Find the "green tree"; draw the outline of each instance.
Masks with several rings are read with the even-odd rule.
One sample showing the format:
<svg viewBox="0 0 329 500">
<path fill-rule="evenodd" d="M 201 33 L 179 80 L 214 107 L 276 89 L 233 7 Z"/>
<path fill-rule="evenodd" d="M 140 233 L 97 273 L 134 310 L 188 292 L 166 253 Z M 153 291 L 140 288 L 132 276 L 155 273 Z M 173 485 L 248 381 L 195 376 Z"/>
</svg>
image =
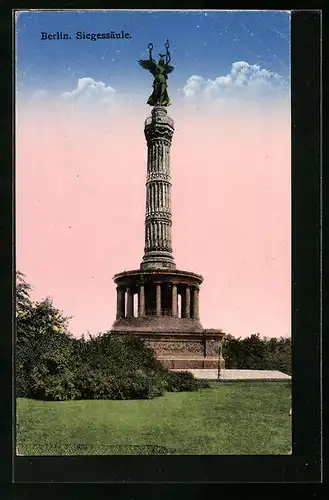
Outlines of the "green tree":
<svg viewBox="0 0 329 500">
<path fill-rule="evenodd" d="M 16 276 L 17 281 L 16 290 L 16 391 L 19 396 L 42 396 L 53 399 L 63 399 L 63 394 L 67 393 L 72 398 L 75 393 L 72 380 L 73 376 L 70 365 L 73 348 L 73 340 L 68 328 L 69 318 L 53 305 L 52 299 L 48 297 L 40 302 L 32 302 L 29 294 L 32 288 L 26 281 L 23 273 L 18 272 Z"/>
<path fill-rule="evenodd" d="M 16 271 L 16 317 L 24 315 L 28 311 L 29 311 L 32 305 L 32 302 L 30 298 L 30 292 L 32 289 L 31 285 L 28 284 L 25 279 L 26 276 L 20 271 Z"/>
<path fill-rule="evenodd" d="M 239 338 L 235 338 L 231 335 L 227 335 L 224 340 L 223 353 L 227 368 L 248 369 L 274 370 L 278 370 L 291 375 L 291 339 L 279 338 L 273 338 L 269 339 L 265 337 L 261 338 L 259 332 L 243 339 Z"/>
</svg>

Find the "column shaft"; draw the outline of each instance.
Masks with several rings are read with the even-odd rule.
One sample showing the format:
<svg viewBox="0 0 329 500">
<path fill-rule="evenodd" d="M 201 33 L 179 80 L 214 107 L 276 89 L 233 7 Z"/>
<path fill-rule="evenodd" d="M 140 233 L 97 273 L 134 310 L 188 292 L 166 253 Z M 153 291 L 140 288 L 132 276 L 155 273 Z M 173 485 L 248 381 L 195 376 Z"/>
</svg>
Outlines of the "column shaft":
<svg viewBox="0 0 329 500">
<path fill-rule="evenodd" d="M 120 298 L 121 300 L 120 288 L 117 287 L 117 304 L 116 319 L 120 319 L 121 317 L 120 310 L 121 302 Z"/>
<path fill-rule="evenodd" d="M 190 318 L 190 303 L 191 305 L 190 298 L 190 287 L 188 286 L 186 286 L 185 295 L 185 316 L 186 318 Z"/>
<path fill-rule="evenodd" d="M 156 286 L 156 316 L 161 316 L 161 287 L 160 283 L 157 283 Z"/>
<path fill-rule="evenodd" d="M 172 315 L 173 317 L 177 317 L 178 311 L 178 300 L 177 289 L 177 285 L 173 284 L 172 287 Z"/>
<path fill-rule="evenodd" d="M 143 260 L 141 264 L 141 269 L 154 269 L 158 268 L 175 269 L 176 267 L 173 258 L 171 240 L 171 232 L 166 231 L 165 223 L 169 225 L 171 223 L 170 200 L 170 149 L 172 138 L 174 131 L 174 124 L 170 117 L 168 117 L 166 108 L 161 106 L 156 106 L 152 111 L 152 116 L 146 119 L 145 124 L 144 131 L 148 149 L 147 172 L 147 197 L 145 225 L 145 246 Z"/>
<path fill-rule="evenodd" d="M 117 306 L 116 319 L 119 319 L 124 318 L 125 314 L 125 300 L 124 302 L 125 296 L 125 290 L 120 287 L 117 287 Z"/>
<path fill-rule="evenodd" d="M 133 294 L 131 288 L 128 287 L 127 290 L 127 316 L 128 318 L 132 318 L 134 313 L 133 308 Z"/>
<path fill-rule="evenodd" d="M 195 319 L 199 319 L 199 290 L 196 286 L 194 289 L 193 296 L 193 318 Z"/>
<path fill-rule="evenodd" d="M 140 284 L 139 289 L 139 316 L 144 316 L 145 314 L 145 293 L 144 284 Z"/>
</svg>

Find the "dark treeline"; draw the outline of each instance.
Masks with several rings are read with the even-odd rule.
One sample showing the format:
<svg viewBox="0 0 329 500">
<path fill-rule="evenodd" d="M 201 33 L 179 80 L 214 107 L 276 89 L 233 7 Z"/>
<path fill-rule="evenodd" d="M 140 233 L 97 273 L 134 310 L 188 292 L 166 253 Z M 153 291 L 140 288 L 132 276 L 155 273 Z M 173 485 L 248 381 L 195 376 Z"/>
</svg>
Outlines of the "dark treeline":
<svg viewBox="0 0 329 500">
<path fill-rule="evenodd" d="M 271 370 L 278 370 L 291 375 L 291 338 L 261 338 L 259 334 L 254 334 L 249 337 L 242 339 L 227 335 L 223 344 L 223 356 L 225 360 L 226 369 L 248 369 Z"/>
<path fill-rule="evenodd" d="M 150 399 L 164 394 L 165 391 L 193 391 L 210 385 L 195 378 L 188 372 L 174 373 L 166 370 L 154 356 L 154 352 L 135 336 L 123 336 L 107 333 L 92 337 L 78 339 L 73 337 L 68 329 L 68 319 L 53 304 L 51 299 L 47 298 L 40 302 L 32 302 L 30 298 L 30 285 L 26 283 L 24 274 L 17 272 L 16 295 L 16 396 L 49 400 L 94 399 Z"/>
</svg>

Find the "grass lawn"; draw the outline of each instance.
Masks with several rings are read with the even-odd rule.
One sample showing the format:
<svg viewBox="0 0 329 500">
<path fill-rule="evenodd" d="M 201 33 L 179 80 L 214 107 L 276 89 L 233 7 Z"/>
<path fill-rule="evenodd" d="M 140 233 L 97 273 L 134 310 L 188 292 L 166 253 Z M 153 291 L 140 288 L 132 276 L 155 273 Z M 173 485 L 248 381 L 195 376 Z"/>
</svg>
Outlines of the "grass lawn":
<svg viewBox="0 0 329 500">
<path fill-rule="evenodd" d="M 167 393 L 162 397 L 150 400 L 110 401 L 105 400 L 85 401 L 51 402 L 40 401 L 18 398 L 17 403 L 17 452 L 22 455 L 58 455 L 171 454 L 288 454 L 291 447 L 290 382 L 234 382 L 232 383 L 213 383 L 211 388 L 197 392 Z"/>
</svg>

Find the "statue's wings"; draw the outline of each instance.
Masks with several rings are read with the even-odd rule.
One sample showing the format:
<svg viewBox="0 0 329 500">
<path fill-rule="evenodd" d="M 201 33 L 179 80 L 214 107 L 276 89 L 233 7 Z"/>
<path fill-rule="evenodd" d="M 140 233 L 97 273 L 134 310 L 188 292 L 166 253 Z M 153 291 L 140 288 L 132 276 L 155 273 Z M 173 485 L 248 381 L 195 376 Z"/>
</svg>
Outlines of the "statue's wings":
<svg viewBox="0 0 329 500">
<path fill-rule="evenodd" d="M 153 76 L 156 76 L 156 72 L 157 66 L 156 61 L 148 59 L 150 60 L 140 60 L 138 61 L 141 67 L 151 72 Z"/>
<path fill-rule="evenodd" d="M 171 73 L 174 69 L 174 67 L 168 64 L 164 67 L 166 68 L 166 72 L 167 74 Z"/>
</svg>

